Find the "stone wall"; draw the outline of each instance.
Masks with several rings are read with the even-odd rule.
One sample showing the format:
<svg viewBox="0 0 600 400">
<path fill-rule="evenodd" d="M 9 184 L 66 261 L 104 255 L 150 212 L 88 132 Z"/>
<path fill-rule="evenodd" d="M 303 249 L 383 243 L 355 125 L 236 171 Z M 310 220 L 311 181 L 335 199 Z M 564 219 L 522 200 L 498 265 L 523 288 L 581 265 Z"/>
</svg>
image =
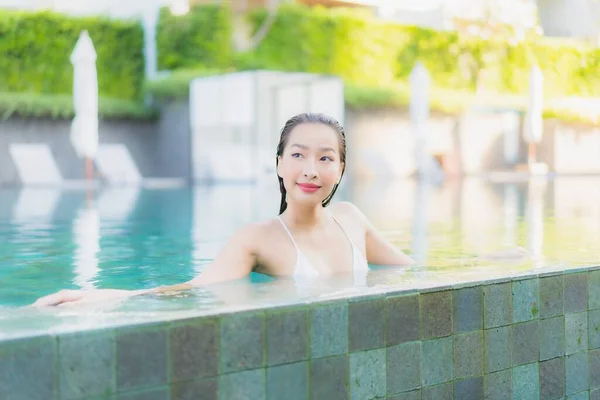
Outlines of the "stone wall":
<svg viewBox="0 0 600 400">
<path fill-rule="evenodd" d="M 427 127 L 429 134 L 428 152 L 439 160 L 447 174 L 481 175 L 490 172 L 514 170 L 518 165 L 527 163 L 527 146 L 521 135 L 522 116 L 513 111 L 474 111 L 457 116 L 433 114 Z M 125 145 L 143 178 L 178 178 L 188 182 L 192 181 L 192 140 L 189 105 L 186 101 L 161 105 L 161 117 L 155 121 L 100 121 L 100 144 L 119 143 Z M 346 110 L 344 121 L 348 137 L 348 175 L 356 177 L 406 177 L 414 172 L 414 137 L 407 112 L 387 110 L 368 111 Z M 48 145 L 63 178 L 67 180 L 84 179 L 84 162 L 77 157 L 69 139 L 70 121 L 63 120 L 11 118 L 0 123 L 0 185 L 17 185 L 21 183 L 14 163 L 9 152 L 10 145 L 17 143 L 43 143 Z M 543 140 L 537 147 L 537 160 L 548 164 L 550 171 L 559 174 L 600 174 L 600 127 L 570 124 L 555 120 L 546 120 Z M 265 148 L 260 153 L 271 154 L 275 149 Z M 266 162 L 272 164 L 270 155 Z"/>
<path fill-rule="evenodd" d="M 78 399 L 117 395 L 129 398 L 184 399 L 301 399 L 511 399 L 600 398 L 600 269 L 592 268 L 527 276 L 416 291 L 402 291 L 299 305 L 262 309 L 146 325 L 0 342 L 0 399 Z"/>
<path fill-rule="evenodd" d="M 143 178 L 178 178 L 186 180 L 190 179 L 191 165 L 189 115 L 188 103 L 170 103 L 162 107 L 160 119 L 147 121 L 131 120 L 101 120 L 99 124 L 99 137 L 100 145 L 111 144 L 121 144 L 128 150 L 135 165 Z M 10 146 L 14 144 L 29 143 L 40 143 L 48 146 L 63 180 L 80 180 L 85 178 L 85 167 L 84 160 L 78 158 L 70 141 L 70 120 L 55 120 L 44 118 L 25 119 L 14 117 L 0 122 L 0 185 L 18 185 L 22 184 L 13 159 L 10 153 Z"/>
</svg>

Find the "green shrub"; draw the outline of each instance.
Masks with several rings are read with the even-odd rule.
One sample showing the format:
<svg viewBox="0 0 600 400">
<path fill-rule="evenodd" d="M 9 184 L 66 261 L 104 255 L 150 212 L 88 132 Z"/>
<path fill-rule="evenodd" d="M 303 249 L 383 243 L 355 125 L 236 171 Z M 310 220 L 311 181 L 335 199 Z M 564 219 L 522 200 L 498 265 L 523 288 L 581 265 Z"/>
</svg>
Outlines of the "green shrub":
<svg viewBox="0 0 600 400">
<path fill-rule="evenodd" d="M 151 81 L 147 81 L 145 85 L 145 91 L 159 99 L 169 99 L 186 100 L 189 95 L 189 89 L 191 81 L 196 78 L 200 77 L 220 74 L 224 72 L 216 69 L 205 69 L 200 67 L 195 69 L 183 69 L 174 71 L 168 75 Z"/>
<path fill-rule="evenodd" d="M 347 82 L 361 86 L 385 86 L 399 81 L 406 82 L 416 62 L 421 61 L 427 67 L 435 86 L 463 90 L 474 90 L 479 82 L 498 92 L 523 93 L 527 92 L 529 71 L 536 62 L 544 72 L 547 93 L 551 95 L 567 95 L 600 96 L 600 49 L 555 39 L 532 37 L 518 44 L 512 44 L 508 38 L 496 37 L 487 40 L 469 35 L 383 22 L 367 14 L 350 10 L 330 10 L 318 7 L 312 8 L 295 4 L 281 5 L 276 21 L 266 37 L 253 54 L 242 55 L 240 67 L 266 68 L 279 70 L 323 73 L 340 75 Z M 267 15 L 264 9 L 249 13 L 248 18 L 255 31 Z"/>
<path fill-rule="evenodd" d="M 62 95 L 0 92 L 0 120 L 6 120 L 12 116 L 29 117 L 47 117 L 53 119 L 69 119 L 74 116 L 74 112 L 72 96 L 68 95 Z M 145 107 L 142 103 L 128 100 L 99 97 L 99 114 L 100 118 L 109 119 L 154 119 L 157 115 L 155 111 Z"/>
<path fill-rule="evenodd" d="M 347 108 L 358 110 L 392 109 L 407 111 L 410 99 L 410 87 L 408 83 L 398 82 L 384 87 L 372 86 L 364 86 L 348 83 L 344 85 L 345 104 Z M 195 70 L 182 70 L 160 79 L 147 83 L 146 90 L 160 100 L 165 99 L 187 100 L 189 93 L 189 82 L 196 77 L 222 74 L 226 71 L 197 69 Z M 469 90 L 434 88 L 430 92 L 430 103 L 432 112 L 439 112 L 449 114 L 456 114 L 464 111 L 475 103 L 476 99 L 473 92 Z M 485 99 L 483 104 L 477 103 L 478 107 L 484 105 L 491 108 L 507 108 L 524 111 L 526 106 L 526 98 L 520 95 L 498 94 L 489 99 Z M 570 110 L 546 107 L 544 111 L 544 118 L 555 118 L 567 121 L 591 124 L 600 124 L 600 117 L 579 114 Z"/>
<path fill-rule="evenodd" d="M 370 109 L 393 108 L 405 108 L 409 102 L 409 92 L 406 88 L 402 89 L 387 87 L 370 87 L 348 84 L 344 86 L 345 105 L 354 109 Z"/>
<path fill-rule="evenodd" d="M 297 71 L 318 73 L 335 74 L 350 82 L 366 85 L 379 84 L 394 81 L 396 65 L 396 49 L 400 40 L 399 31 L 395 25 L 379 21 L 367 15 L 344 9 L 331 11 L 320 7 L 311 8 L 284 3 L 280 8 L 277 18 L 266 37 L 255 51 L 253 59 L 260 60 L 260 67 L 285 71 Z M 258 10 L 248 15 L 255 30 L 262 24 L 266 15 L 265 10 Z"/>
<path fill-rule="evenodd" d="M 192 7 L 187 14 L 179 16 L 172 15 L 169 8 L 162 8 L 158 24 L 157 35 L 158 61 L 159 69 L 172 69 L 196 67 L 200 65 L 211 68 L 221 68 L 230 66 L 233 60 L 232 37 L 232 20 L 229 8 L 216 5 L 200 5 Z"/>
<path fill-rule="evenodd" d="M 72 92 L 73 69 L 69 59 L 82 30 L 88 30 L 97 52 L 97 67 L 100 96 L 124 99 L 139 99 L 144 78 L 143 32 L 139 22 L 116 21 L 95 17 L 76 18 L 49 12 L 30 12 L 0 11 L 0 91 L 57 94 L 68 94 Z"/>
<path fill-rule="evenodd" d="M 533 55 L 544 73 L 546 90 L 552 94 L 559 94 L 589 96 L 600 96 L 600 48 L 593 48 L 567 41 L 544 39 L 534 44 Z"/>
</svg>

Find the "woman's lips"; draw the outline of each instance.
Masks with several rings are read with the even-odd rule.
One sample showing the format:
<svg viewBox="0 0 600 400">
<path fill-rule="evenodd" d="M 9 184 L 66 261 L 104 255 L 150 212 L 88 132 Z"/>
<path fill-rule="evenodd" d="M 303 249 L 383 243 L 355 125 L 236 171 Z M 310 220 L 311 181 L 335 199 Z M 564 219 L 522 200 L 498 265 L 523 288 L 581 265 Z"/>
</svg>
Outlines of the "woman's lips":
<svg viewBox="0 0 600 400">
<path fill-rule="evenodd" d="M 306 183 L 297 183 L 301 190 L 307 193 L 312 193 L 316 191 L 321 187 L 319 186 L 314 184 Z"/>
</svg>

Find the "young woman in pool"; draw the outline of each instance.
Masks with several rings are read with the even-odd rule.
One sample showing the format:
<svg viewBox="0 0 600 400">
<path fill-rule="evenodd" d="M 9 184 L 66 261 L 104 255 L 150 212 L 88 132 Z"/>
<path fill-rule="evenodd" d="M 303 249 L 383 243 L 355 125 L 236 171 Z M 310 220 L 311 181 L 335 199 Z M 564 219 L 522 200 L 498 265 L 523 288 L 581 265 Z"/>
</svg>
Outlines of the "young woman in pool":
<svg viewBox="0 0 600 400">
<path fill-rule="evenodd" d="M 297 281 L 307 281 L 340 275 L 365 276 L 369 264 L 400 266 L 413 263 L 412 259 L 386 240 L 356 207 L 349 203 L 343 202 L 329 205 L 343 176 L 346 164 L 346 140 L 343 127 L 334 119 L 322 114 L 305 113 L 296 116 L 287 121 L 282 130 L 276 156 L 277 171 L 281 196 L 280 216 L 268 221 L 245 226 L 233 235 L 214 260 L 203 272 L 189 282 L 152 289 L 134 291 L 103 289 L 85 291 L 75 290 L 65 290 L 41 298 L 33 304 L 38 306 L 57 305 L 70 302 L 119 298 L 151 293 L 176 292 L 246 277 L 253 271 L 276 277 L 291 277 Z"/>
</svg>

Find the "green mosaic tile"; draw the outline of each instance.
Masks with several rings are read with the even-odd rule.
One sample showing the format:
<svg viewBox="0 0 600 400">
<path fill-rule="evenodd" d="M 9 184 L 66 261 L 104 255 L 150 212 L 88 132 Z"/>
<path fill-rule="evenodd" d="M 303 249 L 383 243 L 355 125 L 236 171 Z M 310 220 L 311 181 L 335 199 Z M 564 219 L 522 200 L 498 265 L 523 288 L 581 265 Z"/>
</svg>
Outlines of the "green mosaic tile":
<svg viewBox="0 0 600 400">
<path fill-rule="evenodd" d="M 422 388 L 421 393 L 422 391 L 422 400 L 453 400 L 453 383 L 445 383 L 439 385 L 426 387 Z"/>
<path fill-rule="evenodd" d="M 512 400 L 512 370 L 507 369 L 505 370 L 484 375 L 484 382 L 485 398 L 492 400 Z"/>
<path fill-rule="evenodd" d="M 308 362 L 305 361 L 296 363 L 276 366 L 267 368 L 267 399 L 296 400 L 307 400 L 309 393 L 308 366 Z"/>
<path fill-rule="evenodd" d="M 511 283 L 502 283 L 500 284 L 496 284 L 484 286 L 483 290 L 484 298 L 484 328 L 487 329 L 507 325 L 512 322 L 512 314 L 513 310 L 511 290 Z"/>
<path fill-rule="evenodd" d="M 345 400 L 350 398 L 349 365 L 349 355 L 337 356 L 310 360 L 310 396 L 311 400 L 319 400 L 323 399 L 334 400 Z"/>
<path fill-rule="evenodd" d="M 588 345 L 590 349 L 600 348 L 600 309 L 596 309 L 588 312 Z"/>
<path fill-rule="evenodd" d="M 564 315 L 540 320 L 539 324 L 540 340 L 540 360 L 546 360 L 565 355 L 565 326 Z"/>
<path fill-rule="evenodd" d="M 348 303 L 344 302 L 317 306 L 311 309 L 310 314 L 310 335 L 311 357 L 316 358 L 344 354 L 348 352 Z"/>
<path fill-rule="evenodd" d="M 385 302 L 382 298 L 362 301 L 352 302 L 349 305 L 349 351 L 352 352 L 385 347 Z"/>
<path fill-rule="evenodd" d="M 454 379 L 460 379 L 482 375 L 483 371 L 483 331 L 478 331 L 454 336 Z"/>
<path fill-rule="evenodd" d="M 566 394 L 569 395 L 577 393 L 581 391 L 589 389 L 589 362 L 587 353 L 579 353 L 566 356 L 565 364 L 566 380 Z"/>
<path fill-rule="evenodd" d="M 565 289 L 564 290 L 564 305 L 565 313 L 570 313 L 586 311 L 588 306 L 588 272 L 579 272 L 581 273 L 566 274 L 564 278 Z"/>
<path fill-rule="evenodd" d="M 471 287 L 454 290 L 453 291 L 453 328 L 454 333 L 463 333 L 475 331 L 483 329 L 483 291 L 481 286 Z"/>
<path fill-rule="evenodd" d="M 212 377 L 210 378 L 205 378 L 181 382 L 172 383 L 171 385 L 170 400 L 196 400 L 200 397 L 204 400 L 218 400 L 218 377 Z"/>
<path fill-rule="evenodd" d="M 387 397 L 387 400 L 421 400 L 421 390 L 413 390 L 415 391 L 406 392 L 393 395 Z"/>
<path fill-rule="evenodd" d="M 220 324 L 220 373 L 226 373 L 259 368 L 266 366 L 265 347 L 265 320 L 263 312 L 256 314 L 236 314 L 228 316 L 222 318 Z"/>
<path fill-rule="evenodd" d="M 420 388 L 421 382 L 421 342 L 410 342 L 387 348 L 387 390 L 388 394 L 404 392 Z"/>
<path fill-rule="evenodd" d="M 219 327 L 217 318 L 203 318 L 189 322 L 172 326 L 169 332 L 171 372 L 170 382 L 175 382 L 214 376 L 218 375 L 219 353 Z"/>
<path fill-rule="evenodd" d="M 535 319 L 539 317 L 539 279 L 525 279 L 512 282 L 513 312 L 513 323 L 523 322 Z"/>
<path fill-rule="evenodd" d="M 540 318 L 545 318 L 552 317 L 564 314 L 564 274 L 560 274 L 560 275 L 548 277 L 540 278 Z"/>
<path fill-rule="evenodd" d="M 513 399 L 518 400 L 523 400 L 538 399 L 540 395 L 539 380 L 539 372 L 537 363 L 530 364 L 522 365 L 512 369 L 512 391 Z"/>
<path fill-rule="evenodd" d="M 565 314 L 565 350 L 566 354 L 572 354 L 583 351 L 587 351 L 588 347 L 588 319 L 587 312 L 581 312 L 583 313 L 569 314 Z"/>
<path fill-rule="evenodd" d="M 454 398 L 464 400 L 478 400 L 484 398 L 484 384 L 483 377 L 479 376 L 463 380 L 459 380 L 454 382 Z"/>
<path fill-rule="evenodd" d="M 267 365 L 270 366 L 306 360 L 309 352 L 308 335 L 308 317 L 307 308 L 297 310 L 274 311 L 267 313 Z"/>
<path fill-rule="evenodd" d="M 117 390 L 120 392 L 126 390 L 141 389 L 146 387 L 159 386 L 167 383 L 167 333 L 165 328 L 156 328 L 140 330 L 128 328 L 117 331 Z"/>
<path fill-rule="evenodd" d="M 352 400 L 372 399 L 386 396 L 386 349 L 376 349 L 367 351 L 354 353 L 350 355 L 350 382 L 351 396 Z"/>
<path fill-rule="evenodd" d="M 451 337 L 422 341 L 422 353 L 421 357 L 422 363 L 422 386 L 432 386 L 452 380 L 454 375 L 453 338 Z"/>
<path fill-rule="evenodd" d="M 600 387 L 599 389 L 595 389 L 590 391 L 590 400 L 600 400 Z"/>
<path fill-rule="evenodd" d="M 452 291 L 445 291 L 443 292 L 433 292 L 420 295 L 421 325 L 421 340 L 448 336 L 452 334 L 452 329 L 453 325 L 452 318 Z"/>
<path fill-rule="evenodd" d="M 539 352 L 540 350 L 539 339 L 538 320 L 511 325 L 512 333 L 512 349 L 513 353 L 512 358 L 512 365 L 514 366 L 534 362 L 539 360 Z"/>
<path fill-rule="evenodd" d="M 589 271 L 588 282 L 588 294 L 589 292 L 588 305 L 590 310 L 596 309 L 600 309 L 600 270 Z"/>
<path fill-rule="evenodd" d="M 583 392 L 582 392 L 568 396 L 567 399 L 568 400 L 589 400 L 589 392 L 587 391 Z"/>
<path fill-rule="evenodd" d="M 554 359 L 541 362 L 539 366 L 541 399 L 554 400 L 563 398 L 566 394 L 565 379 L 565 361 L 564 357 L 554 358 Z"/>
<path fill-rule="evenodd" d="M 218 389 L 219 399 L 257 400 L 266 400 L 266 374 L 265 369 L 251 370 L 222 375 L 218 376 Z"/>
<path fill-rule="evenodd" d="M 15 341 L 0 342 L 0 400 L 44 400 L 53 399 L 57 393 L 56 380 L 56 371 L 57 345 L 55 337 L 45 337 L 38 339 Z"/>
<path fill-rule="evenodd" d="M 510 337 L 510 326 L 503 327 L 495 328 L 484 331 L 484 361 L 485 373 L 493 372 L 512 367 L 512 349 Z"/>
<path fill-rule="evenodd" d="M 119 393 L 116 398 L 118 400 L 170 400 L 170 392 L 169 388 L 165 386 L 166 387 L 153 388 L 135 391 Z"/>
<path fill-rule="evenodd" d="M 590 388 L 592 389 L 596 388 L 600 388 L 600 349 L 596 350 L 592 350 L 588 352 L 589 359 L 590 381 Z"/>
<path fill-rule="evenodd" d="M 58 367 L 59 387 L 59 398 L 66 400 L 112 394 L 116 392 L 115 371 L 116 366 L 115 353 L 116 348 L 114 331 L 96 333 L 89 332 L 64 335 L 59 337 L 58 346 L 59 363 Z"/>
<path fill-rule="evenodd" d="M 413 294 L 414 295 L 387 297 L 386 302 L 387 328 L 387 345 L 391 346 L 406 342 L 417 340 L 419 339 L 420 315 L 419 295 Z"/>
</svg>

